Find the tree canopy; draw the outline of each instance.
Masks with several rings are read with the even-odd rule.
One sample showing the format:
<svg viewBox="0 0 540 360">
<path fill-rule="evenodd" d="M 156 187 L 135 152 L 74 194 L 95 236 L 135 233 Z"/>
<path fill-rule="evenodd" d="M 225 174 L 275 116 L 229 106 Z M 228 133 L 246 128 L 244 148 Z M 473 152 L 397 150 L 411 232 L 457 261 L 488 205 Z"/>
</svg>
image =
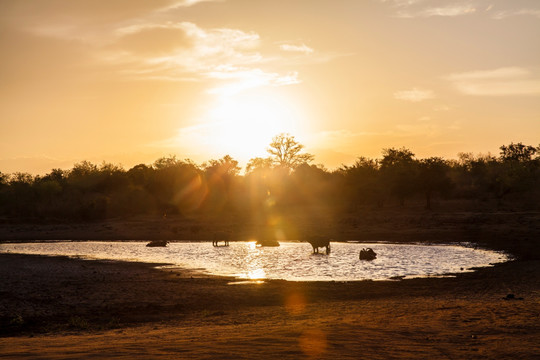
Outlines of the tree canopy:
<svg viewBox="0 0 540 360">
<path fill-rule="evenodd" d="M 460 201 L 477 207 L 479 202 L 492 203 L 498 208 L 506 206 L 540 209 L 540 148 L 519 143 L 501 146 L 501 156 L 461 154 L 458 160 L 446 160 L 438 157 L 418 158 L 407 148 L 385 148 L 380 159 L 360 157 L 351 165 L 344 165 L 333 171 L 310 164 L 314 156 L 301 151 L 305 148 L 288 134 L 280 134 L 274 138 L 269 148 L 270 157 L 252 159 L 247 163 L 245 175 L 241 175 L 238 161 L 228 155 L 199 165 L 188 159 L 180 160 L 174 155 L 158 159 L 152 164 L 137 164 L 127 171 L 121 166 L 104 162 L 98 165 L 87 161 L 76 163 L 71 170 L 53 169 L 43 177 L 21 172 L 10 174 L 0 172 L 0 216 L 11 218 L 74 219 L 83 221 L 141 214 L 177 214 L 185 216 L 244 213 L 271 222 L 279 218 L 273 211 L 288 208 L 316 214 L 321 207 L 329 212 L 342 211 L 356 211 L 363 208 L 372 209 L 398 205 L 401 210 L 412 204 L 423 203 L 426 209 L 436 209 L 445 201 Z"/>
<path fill-rule="evenodd" d="M 266 151 L 271 155 L 272 162 L 276 165 L 292 170 L 296 168 L 299 165 L 305 163 L 310 163 L 314 158 L 313 154 L 305 153 L 301 153 L 305 146 L 296 141 L 294 136 L 286 133 L 282 133 L 274 137 Z"/>
</svg>

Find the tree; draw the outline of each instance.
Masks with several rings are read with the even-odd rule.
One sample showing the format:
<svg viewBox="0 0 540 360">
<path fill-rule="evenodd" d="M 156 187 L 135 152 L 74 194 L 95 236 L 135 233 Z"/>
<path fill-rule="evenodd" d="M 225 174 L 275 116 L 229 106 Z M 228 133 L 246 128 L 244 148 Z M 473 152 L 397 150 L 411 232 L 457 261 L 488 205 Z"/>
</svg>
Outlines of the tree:
<svg viewBox="0 0 540 360">
<path fill-rule="evenodd" d="M 212 176 L 222 176 L 226 175 L 231 176 L 237 176 L 242 168 L 238 165 L 238 161 L 234 159 L 229 155 L 225 155 L 224 157 L 218 160 L 211 160 L 207 163 L 203 164 L 203 167 L 207 173 Z"/>
<path fill-rule="evenodd" d="M 55 181 L 62 185 L 65 184 L 69 171 L 67 171 L 57 168 L 53 168 L 50 173 L 46 174 L 41 180 L 46 181 L 46 180 Z"/>
<path fill-rule="evenodd" d="M 512 143 L 507 146 L 501 146 L 500 159 L 495 165 L 493 169 L 494 171 L 491 177 L 495 180 L 494 190 L 498 200 L 498 204 L 501 205 L 503 196 L 509 193 L 516 193 L 529 191 L 539 187 L 538 177 L 540 168 L 540 157 L 534 158 L 535 154 L 540 154 L 540 148 L 538 148 L 520 143 L 516 144 Z"/>
<path fill-rule="evenodd" d="M 176 158 L 176 155 L 170 155 L 167 157 L 162 157 L 158 159 L 153 163 L 153 167 L 154 169 L 159 170 L 173 167 L 182 163 L 181 161 Z"/>
<path fill-rule="evenodd" d="M 441 193 L 449 190 L 452 182 L 448 176 L 448 165 L 442 158 L 436 157 L 430 157 L 432 158 L 421 159 L 419 162 L 419 184 L 425 195 L 426 199 L 426 208 L 431 211 L 431 201 L 433 193 L 437 192 Z"/>
<path fill-rule="evenodd" d="M 267 171 L 271 169 L 273 164 L 273 162 L 272 158 L 265 158 L 258 157 L 250 159 L 246 166 L 246 174 L 249 174 L 254 172 Z"/>
<path fill-rule="evenodd" d="M 381 185 L 379 179 L 379 164 L 377 160 L 371 159 L 364 157 L 358 157 L 354 164 L 350 166 L 344 165 L 337 171 L 344 176 L 344 187 L 341 191 L 345 191 L 347 200 L 355 208 L 360 204 L 365 204 L 369 202 L 382 206 Z"/>
<path fill-rule="evenodd" d="M 7 185 L 9 177 L 8 174 L 5 174 L 0 171 L 0 187 Z"/>
<path fill-rule="evenodd" d="M 272 141 L 267 149 L 267 151 L 271 156 L 273 163 L 281 167 L 288 169 L 289 171 L 294 169 L 299 165 L 305 163 L 310 163 L 314 158 L 313 154 L 306 153 L 301 153 L 305 146 L 295 140 L 295 137 L 286 133 L 282 133 L 272 138 Z"/>
<path fill-rule="evenodd" d="M 504 145 L 500 147 L 501 153 L 500 151 L 500 156 L 501 160 L 505 161 L 509 161 L 524 162 L 532 160 L 532 157 L 537 153 L 538 149 L 534 147 L 529 145 L 525 145 L 520 142 L 516 144 L 512 143 L 507 146 Z"/>
<path fill-rule="evenodd" d="M 397 197 L 401 206 L 404 205 L 405 198 L 413 193 L 415 189 L 414 189 L 416 174 L 416 162 L 414 159 L 414 154 L 409 150 L 404 147 L 400 149 L 388 148 L 383 150 L 383 158 L 380 163 L 381 165 L 380 169 L 384 183 L 388 188 L 389 192 Z"/>
</svg>

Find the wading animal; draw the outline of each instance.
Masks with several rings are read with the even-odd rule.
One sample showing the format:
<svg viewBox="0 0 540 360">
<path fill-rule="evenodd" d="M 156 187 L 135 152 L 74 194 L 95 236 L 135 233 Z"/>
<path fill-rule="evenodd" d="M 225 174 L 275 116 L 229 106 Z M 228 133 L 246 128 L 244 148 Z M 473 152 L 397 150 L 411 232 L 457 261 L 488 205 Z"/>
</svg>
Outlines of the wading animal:
<svg viewBox="0 0 540 360">
<path fill-rule="evenodd" d="M 224 245 L 220 245 L 222 246 L 229 246 L 230 233 L 226 232 L 218 232 L 214 234 L 212 243 L 214 247 L 220 246 L 219 244 L 220 240 L 224 242 Z"/>
<path fill-rule="evenodd" d="M 168 241 L 164 240 L 155 240 L 150 242 L 145 246 L 150 247 L 166 247 L 168 243 Z"/>
<path fill-rule="evenodd" d="M 331 249 L 330 248 L 330 241 L 328 238 L 321 236 L 313 236 L 307 239 L 307 241 L 312 245 L 314 254 L 318 254 L 319 252 L 319 248 L 321 248 L 325 247 L 326 249 L 326 255 L 330 254 Z"/>
<path fill-rule="evenodd" d="M 377 254 L 370 248 L 366 248 L 368 249 L 363 248 L 360 252 L 359 257 L 360 260 L 366 260 L 370 261 L 375 259 L 377 256 Z"/>
</svg>

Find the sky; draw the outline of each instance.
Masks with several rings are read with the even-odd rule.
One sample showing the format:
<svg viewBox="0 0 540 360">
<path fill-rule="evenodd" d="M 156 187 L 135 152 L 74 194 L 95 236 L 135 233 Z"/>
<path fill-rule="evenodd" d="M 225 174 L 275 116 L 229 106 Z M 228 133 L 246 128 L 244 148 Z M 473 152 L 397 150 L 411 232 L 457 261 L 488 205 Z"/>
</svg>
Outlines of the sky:
<svg viewBox="0 0 540 360">
<path fill-rule="evenodd" d="M 267 156 L 266 149 L 273 136 L 283 132 L 292 134 L 315 156 L 315 162 L 331 169 L 353 163 L 358 156 L 379 158 L 383 148 L 408 147 L 418 158 L 436 156 L 455 159 L 459 152 L 498 154 L 500 146 L 515 141 L 536 146 L 540 145 L 540 1 L 532 0 L 97 0 L 0 0 L 0 172 L 43 174 L 54 168 L 68 169 L 81 160 L 122 164 L 126 169 L 140 163 L 149 164 L 161 156 L 173 155 L 200 163 L 229 154 L 243 165 L 251 158 Z"/>
</svg>

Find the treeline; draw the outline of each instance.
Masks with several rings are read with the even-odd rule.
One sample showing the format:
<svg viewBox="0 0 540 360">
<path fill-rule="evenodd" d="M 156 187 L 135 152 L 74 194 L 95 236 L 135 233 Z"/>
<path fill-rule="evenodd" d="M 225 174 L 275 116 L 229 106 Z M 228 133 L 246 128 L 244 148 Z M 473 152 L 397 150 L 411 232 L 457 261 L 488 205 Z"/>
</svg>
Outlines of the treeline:
<svg viewBox="0 0 540 360">
<path fill-rule="evenodd" d="M 428 210 L 455 201 L 470 203 L 484 202 L 498 208 L 510 206 L 531 210 L 540 210 L 540 148 L 520 143 L 501 146 L 499 156 L 460 154 L 458 160 L 447 160 L 436 157 L 417 159 L 409 149 L 383 149 L 381 159 L 358 158 L 355 163 L 330 171 L 319 165 L 312 165 L 313 156 L 302 152 L 303 146 L 286 134 L 281 134 L 269 145 L 269 158 L 255 158 L 249 162 L 243 175 L 237 161 L 228 156 L 199 165 L 189 160 L 181 160 L 173 156 L 160 158 L 151 165 L 140 164 L 126 170 L 120 166 L 108 163 L 98 165 L 85 161 L 75 164 L 71 170 L 54 169 L 44 176 L 33 176 L 26 173 L 0 174 L 0 217 L 17 219 L 70 220 L 87 221 L 139 215 L 183 215 L 188 216 L 234 214 L 267 218 L 280 209 L 323 209 L 336 212 L 349 212 L 364 209 L 382 209 L 392 206 L 407 208 L 411 204 L 420 204 Z"/>
</svg>

